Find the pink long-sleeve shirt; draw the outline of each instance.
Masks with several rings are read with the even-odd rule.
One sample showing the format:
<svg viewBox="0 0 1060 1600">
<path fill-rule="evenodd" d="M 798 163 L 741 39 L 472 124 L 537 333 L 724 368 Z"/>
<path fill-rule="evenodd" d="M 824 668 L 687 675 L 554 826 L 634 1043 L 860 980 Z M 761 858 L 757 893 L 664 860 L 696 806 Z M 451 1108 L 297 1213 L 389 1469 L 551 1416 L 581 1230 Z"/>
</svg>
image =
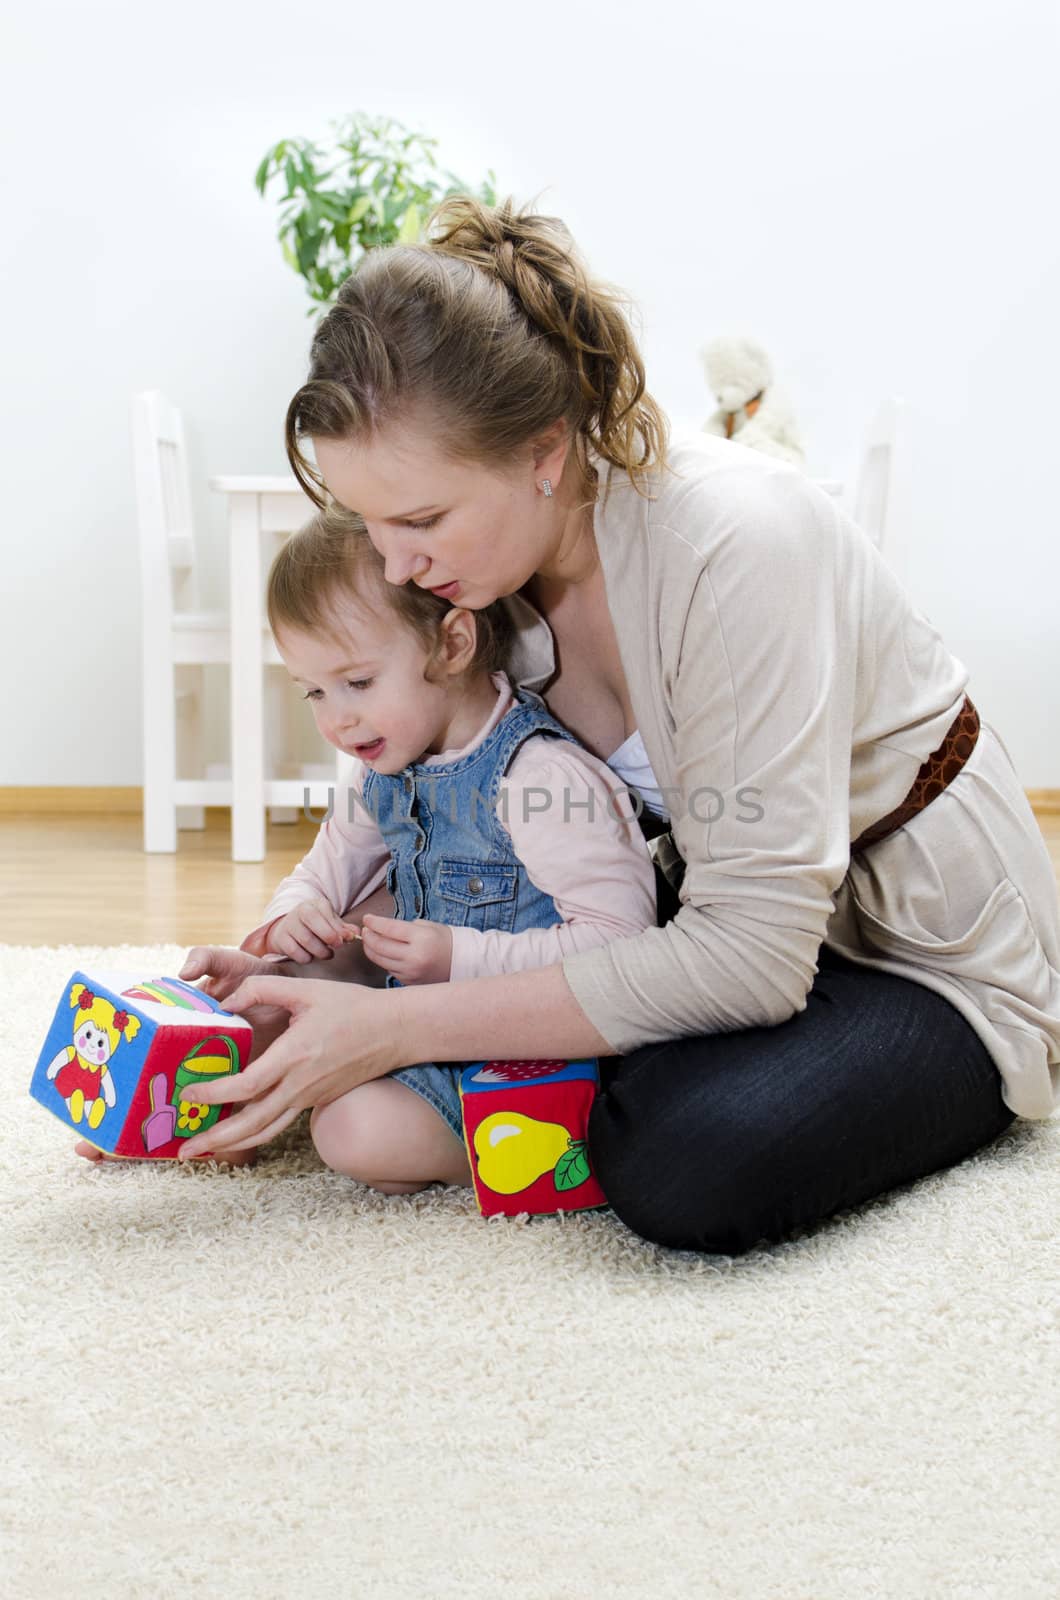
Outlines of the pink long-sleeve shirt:
<svg viewBox="0 0 1060 1600">
<path fill-rule="evenodd" d="M 508 768 L 495 813 L 533 884 L 554 898 L 560 923 L 515 933 L 452 927 L 452 981 L 549 965 L 573 954 L 634 935 L 656 924 L 655 870 L 625 784 L 608 766 L 578 745 L 536 734 L 520 745 Z M 344 786 L 308 854 L 278 886 L 259 925 L 242 942 L 240 948 L 256 955 L 269 955 L 268 938 L 273 922 L 302 902 L 320 896 L 342 917 L 385 882 L 390 855 L 382 833 L 367 807 L 351 801 Z M 466 746 L 426 758 L 426 767 L 450 764 L 479 746 L 515 702 L 511 685 L 504 673 L 491 675 L 498 696 L 489 717 Z M 358 800 L 362 796 L 365 765 L 358 761 L 348 788 Z"/>
</svg>

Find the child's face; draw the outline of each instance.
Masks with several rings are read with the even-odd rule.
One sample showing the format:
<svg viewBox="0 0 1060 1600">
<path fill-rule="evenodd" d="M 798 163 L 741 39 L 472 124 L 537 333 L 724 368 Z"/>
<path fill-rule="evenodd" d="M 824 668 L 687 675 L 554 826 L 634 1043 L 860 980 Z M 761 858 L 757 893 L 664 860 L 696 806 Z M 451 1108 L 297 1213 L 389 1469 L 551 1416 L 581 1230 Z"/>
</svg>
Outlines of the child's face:
<svg viewBox="0 0 1060 1600">
<path fill-rule="evenodd" d="M 425 682 L 424 671 L 429 654 L 415 632 L 388 613 L 377 619 L 340 598 L 335 610 L 345 626 L 340 640 L 283 629 L 277 638 L 278 649 L 292 678 L 299 684 L 312 709 L 317 727 L 327 741 L 380 772 L 392 774 L 442 748 L 453 705 L 451 680 Z"/>
</svg>

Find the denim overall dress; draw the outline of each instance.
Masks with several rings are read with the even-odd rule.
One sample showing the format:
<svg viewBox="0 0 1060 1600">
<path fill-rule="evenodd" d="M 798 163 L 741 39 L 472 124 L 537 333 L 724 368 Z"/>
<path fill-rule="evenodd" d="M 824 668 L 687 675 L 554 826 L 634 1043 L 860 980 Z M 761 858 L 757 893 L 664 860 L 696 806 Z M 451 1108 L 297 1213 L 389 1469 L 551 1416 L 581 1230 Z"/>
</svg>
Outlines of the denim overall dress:
<svg viewBox="0 0 1060 1600">
<path fill-rule="evenodd" d="M 366 771 L 362 797 L 366 808 L 376 820 L 392 856 L 386 884 L 396 903 L 396 916 L 405 920 L 423 919 L 455 926 L 517 933 L 526 929 L 553 926 L 562 921 L 553 898 L 536 887 L 513 852 L 511 837 L 495 816 L 507 769 L 520 746 L 530 737 L 543 734 L 579 743 L 547 710 L 533 690 L 514 689 L 515 702 L 476 749 L 449 764 L 412 764 L 394 775 Z M 458 1084 L 465 1062 L 415 1064 L 388 1074 L 421 1094 L 463 1143 L 463 1132 Z M 519 793 L 508 796 L 510 807 L 523 803 Z M 402 986 L 397 978 L 387 973 L 387 987 Z M 561 803 L 560 796 L 549 796 L 550 806 Z"/>
</svg>

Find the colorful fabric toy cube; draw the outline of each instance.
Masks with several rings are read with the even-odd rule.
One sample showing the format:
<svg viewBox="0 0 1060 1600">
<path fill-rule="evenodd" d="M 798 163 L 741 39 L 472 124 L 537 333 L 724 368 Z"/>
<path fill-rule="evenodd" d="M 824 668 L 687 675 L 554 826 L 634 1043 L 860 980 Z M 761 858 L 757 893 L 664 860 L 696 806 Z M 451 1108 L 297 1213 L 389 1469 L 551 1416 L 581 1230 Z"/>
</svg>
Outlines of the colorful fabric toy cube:
<svg viewBox="0 0 1060 1600">
<path fill-rule="evenodd" d="M 131 1158 L 177 1159 L 181 1141 L 209 1128 L 236 1109 L 230 1104 L 210 1106 L 196 1101 L 195 1086 L 238 1072 L 249 1060 L 253 1032 L 247 1020 L 231 1014 L 200 990 L 175 978 L 75 972 L 65 987 L 30 1084 L 29 1094 L 104 1153 Z"/>
<path fill-rule="evenodd" d="M 478 1207 L 482 1215 L 544 1214 L 602 1208 L 608 1203 L 590 1165 L 587 1136 L 589 1113 L 599 1087 L 599 1063 L 595 1058 L 579 1060 L 488 1061 L 469 1064 L 462 1073 L 459 1087 L 464 1135 Z"/>
</svg>

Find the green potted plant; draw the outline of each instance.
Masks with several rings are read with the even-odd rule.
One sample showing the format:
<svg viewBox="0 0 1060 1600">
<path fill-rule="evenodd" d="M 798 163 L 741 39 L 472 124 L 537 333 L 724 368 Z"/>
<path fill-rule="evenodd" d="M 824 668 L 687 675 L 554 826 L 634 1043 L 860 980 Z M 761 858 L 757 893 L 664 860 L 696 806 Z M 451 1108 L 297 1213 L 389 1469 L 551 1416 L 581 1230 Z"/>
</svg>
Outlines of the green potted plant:
<svg viewBox="0 0 1060 1600">
<path fill-rule="evenodd" d="M 304 278 L 312 301 L 310 316 L 333 303 L 340 286 L 366 251 L 377 246 L 417 240 L 431 209 L 449 193 L 470 193 L 490 206 L 496 203 L 495 173 L 489 168 L 487 180 L 474 189 L 438 165 L 433 153 L 439 141 L 409 130 L 395 120 L 356 113 L 330 124 L 331 138 L 322 144 L 306 139 L 282 139 L 269 150 L 259 165 L 254 182 L 261 196 L 275 179 L 284 186 L 278 197 L 281 208 L 278 235 L 286 261 Z"/>
</svg>

